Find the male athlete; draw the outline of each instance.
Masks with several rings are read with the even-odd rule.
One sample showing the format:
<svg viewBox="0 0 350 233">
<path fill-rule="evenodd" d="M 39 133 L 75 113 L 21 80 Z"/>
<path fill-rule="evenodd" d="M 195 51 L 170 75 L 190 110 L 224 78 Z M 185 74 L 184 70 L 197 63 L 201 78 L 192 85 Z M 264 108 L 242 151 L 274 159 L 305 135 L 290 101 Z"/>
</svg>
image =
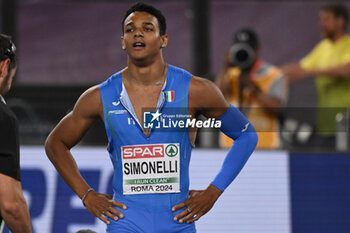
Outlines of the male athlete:
<svg viewBox="0 0 350 233">
<path fill-rule="evenodd" d="M 237 109 L 227 103 L 218 88 L 210 81 L 194 76 L 181 69 L 165 63 L 162 54 L 162 49 L 167 46 L 168 40 L 165 19 L 160 11 L 149 5 L 138 3 L 128 10 L 122 22 L 123 35 L 121 39 L 122 48 L 126 50 L 128 57 L 128 66 L 101 84 L 88 89 L 78 100 L 72 112 L 67 115 L 50 134 L 46 143 L 46 151 L 49 158 L 65 181 L 82 200 L 88 211 L 107 224 L 107 233 L 119 232 L 196 232 L 194 222 L 210 210 L 220 195 L 239 173 L 257 144 L 257 135 L 253 127 Z M 189 192 L 189 161 L 195 138 L 195 130 L 177 128 L 166 132 L 161 129 L 148 129 L 145 125 L 143 108 L 154 109 L 151 121 L 176 109 L 184 116 L 194 116 L 200 111 L 210 118 L 214 118 L 221 122 L 221 130 L 236 141 L 229 151 L 220 172 L 206 190 Z M 108 151 L 114 167 L 113 198 L 108 195 L 96 192 L 84 181 L 70 152 L 70 148 L 76 145 L 94 121 L 100 117 L 104 122 L 109 143 Z"/>
</svg>

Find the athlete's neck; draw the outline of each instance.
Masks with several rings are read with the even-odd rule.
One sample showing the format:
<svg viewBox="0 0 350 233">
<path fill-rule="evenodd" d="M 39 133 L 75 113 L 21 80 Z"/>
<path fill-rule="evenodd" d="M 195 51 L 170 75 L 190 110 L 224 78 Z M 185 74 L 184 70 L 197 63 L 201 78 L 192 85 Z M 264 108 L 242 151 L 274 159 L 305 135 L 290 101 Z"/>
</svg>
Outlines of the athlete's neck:
<svg viewBox="0 0 350 233">
<path fill-rule="evenodd" d="M 156 62 L 150 65 L 144 66 L 139 66 L 133 63 L 129 63 L 128 66 L 125 71 L 126 73 L 126 78 L 129 83 L 139 84 L 146 85 L 160 85 L 164 83 L 166 70 L 166 64 L 163 59 L 158 62 Z"/>
</svg>

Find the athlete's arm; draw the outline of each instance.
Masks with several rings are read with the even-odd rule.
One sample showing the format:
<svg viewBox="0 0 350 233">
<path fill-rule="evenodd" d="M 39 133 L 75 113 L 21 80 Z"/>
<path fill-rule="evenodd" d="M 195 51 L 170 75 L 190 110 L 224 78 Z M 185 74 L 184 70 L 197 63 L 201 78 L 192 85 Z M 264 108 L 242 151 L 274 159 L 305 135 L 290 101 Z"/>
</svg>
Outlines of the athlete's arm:
<svg viewBox="0 0 350 233">
<path fill-rule="evenodd" d="M 202 78 L 193 77 L 190 84 L 189 95 L 189 107 L 195 108 L 202 112 L 206 117 L 215 118 L 221 121 L 221 129 L 224 133 L 235 141 L 228 153 L 225 159 L 221 169 L 214 180 L 205 191 L 201 191 L 191 192 L 188 199 L 184 202 L 173 207 L 173 211 L 187 206 L 191 211 L 185 210 L 173 218 L 182 222 L 194 222 L 210 210 L 218 198 L 227 187 L 235 178 L 243 167 L 255 148 L 257 143 L 257 135 L 255 129 L 243 115 L 234 107 L 226 102 L 223 96 L 216 86 L 211 82 Z"/>
<path fill-rule="evenodd" d="M 49 135 L 46 141 L 45 146 L 46 154 L 64 180 L 75 193 L 82 199 L 84 195 L 90 187 L 83 178 L 80 173 L 76 163 L 70 151 L 71 148 L 77 144 L 89 128 L 99 117 L 103 116 L 102 103 L 98 86 L 94 86 L 81 95 L 73 109 L 69 114 L 65 116 Z M 102 221 L 109 224 L 109 221 L 102 216 L 102 213 L 111 218 L 117 220 L 117 216 L 122 217 L 124 216 L 111 206 L 117 206 L 121 208 L 127 208 L 122 204 L 112 200 L 110 196 L 92 191 L 86 195 L 84 203 L 89 212 L 96 216 Z"/>
</svg>

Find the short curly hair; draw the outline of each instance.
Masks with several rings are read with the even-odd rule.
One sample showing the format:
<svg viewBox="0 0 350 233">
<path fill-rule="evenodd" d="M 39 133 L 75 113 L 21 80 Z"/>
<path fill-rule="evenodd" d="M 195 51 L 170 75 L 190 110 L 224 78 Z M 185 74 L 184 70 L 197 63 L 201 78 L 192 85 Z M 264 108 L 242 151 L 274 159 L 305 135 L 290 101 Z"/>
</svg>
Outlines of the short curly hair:
<svg viewBox="0 0 350 233">
<path fill-rule="evenodd" d="M 157 9 L 151 5 L 146 4 L 141 2 L 139 2 L 132 6 L 127 10 L 125 15 L 122 21 L 122 33 L 124 33 L 124 23 L 127 17 L 134 12 L 146 12 L 152 15 L 157 18 L 159 24 L 160 34 L 161 36 L 165 34 L 166 34 L 166 20 L 164 16 L 161 11 Z"/>
</svg>

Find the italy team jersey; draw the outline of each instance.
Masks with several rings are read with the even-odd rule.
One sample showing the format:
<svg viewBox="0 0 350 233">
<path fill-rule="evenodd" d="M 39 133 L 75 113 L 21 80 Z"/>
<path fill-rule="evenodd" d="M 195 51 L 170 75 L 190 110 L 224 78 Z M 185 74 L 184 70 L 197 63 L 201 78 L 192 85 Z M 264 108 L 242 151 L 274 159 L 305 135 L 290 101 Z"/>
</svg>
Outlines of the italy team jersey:
<svg viewBox="0 0 350 233">
<path fill-rule="evenodd" d="M 103 105 L 105 126 L 109 144 L 108 151 L 114 167 L 113 187 L 114 199 L 127 205 L 129 209 L 134 207 L 140 209 L 149 210 L 171 214 L 170 221 L 175 215 L 171 213 L 171 207 L 187 199 L 189 188 L 189 164 L 192 147 L 187 128 L 177 128 L 169 129 L 158 127 L 159 123 L 167 117 L 176 115 L 183 119 L 187 119 L 188 107 L 188 93 L 190 80 L 192 75 L 185 70 L 169 65 L 167 72 L 166 79 L 159 97 L 156 110 L 150 111 L 145 110 L 143 114 L 143 121 L 138 120 L 127 92 L 123 84 L 121 72 L 116 73 L 100 85 L 100 91 Z M 149 137 L 144 134 L 141 122 L 144 122 L 144 128 L 152 128 Z M 125 220 L 129 215 L 125 214 Z M 182 225 L 177 223 L 173 224 Z"/>
</svg>

